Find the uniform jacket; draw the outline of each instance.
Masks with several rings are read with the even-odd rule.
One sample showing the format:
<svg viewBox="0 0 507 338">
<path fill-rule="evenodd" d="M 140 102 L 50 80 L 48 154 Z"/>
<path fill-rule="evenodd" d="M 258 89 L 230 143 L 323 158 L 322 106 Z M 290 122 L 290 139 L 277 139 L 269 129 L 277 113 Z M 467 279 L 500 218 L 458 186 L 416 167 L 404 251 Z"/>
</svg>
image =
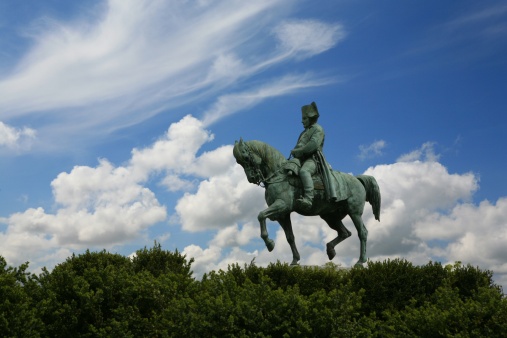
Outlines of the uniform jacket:
<svg viewBox="0 0 507 338">
<path fill-rule="evenodd" d="M 302 149 L 302 154 L 294 157 L 298 158 L 302 161 L 304 161 L 310 157 L 318 151 L 322 151 L 324 144 L 324 140 L 325 136 L 323 128 L 319 124 L 315 123 L 304 130 L 300 135 L 297 142 L 295 149 Z"/>
</svg>

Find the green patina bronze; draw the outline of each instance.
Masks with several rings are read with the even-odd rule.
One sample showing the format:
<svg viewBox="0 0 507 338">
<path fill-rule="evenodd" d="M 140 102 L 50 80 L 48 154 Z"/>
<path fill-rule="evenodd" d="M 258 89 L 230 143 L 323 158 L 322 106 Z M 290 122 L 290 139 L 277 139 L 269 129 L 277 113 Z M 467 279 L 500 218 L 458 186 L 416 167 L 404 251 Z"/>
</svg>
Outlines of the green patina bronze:
<svg viewBox="0 0 507 338">
<path fill-rule="evenodd" d="M 306 216 L 320 216 L 333 229 L 337 231 L 338 236 L 326 245 L 327 253 L 330 260 L 336 256 L 335 246 L 352 235 L 342 223 L 342 219 L 348 215 L 355 225 L 360 241 L 360 256 L 356 265 L 361 265 L 367 261 L 366 251 L 367 231 L 361 217 L 367 200 L 372 206 L 375 219 L 379 220 L 381 198 L 379 188 L 374 177 L 367 175 L 354 176 L 331 170 L 322 153 L 324 142 L 324 132 L 321 126 L 316 123 L 319 115 L 315 102 L 302 108 L 304 129 L 290 155 L 295 157 L 286 159 L 283 154 L 268 144 L 258 141 L 236 141 L 233 150 L 237 163 L 243 167 L 249 183 L 265 186 L 265 199 L 269 207 L 258 214 L 261 230 L 261 236 L 270 252 L 276 244 L 269 237 L 266 226 L 266 219 L 278 221 L 285 233 L 293 255 L 292 265 L 298 264 L 300 256 L 296 247 L 290 216 L 293 211 Z"/>
</svg>

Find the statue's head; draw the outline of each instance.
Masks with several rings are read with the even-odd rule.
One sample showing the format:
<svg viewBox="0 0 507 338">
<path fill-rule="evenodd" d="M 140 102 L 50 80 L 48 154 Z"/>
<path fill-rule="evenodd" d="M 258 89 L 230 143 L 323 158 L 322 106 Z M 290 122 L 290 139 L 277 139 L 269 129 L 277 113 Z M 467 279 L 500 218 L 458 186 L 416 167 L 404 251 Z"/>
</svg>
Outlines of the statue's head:
<svg viewBox="0 0 507 338">
<path fill-rule="evenodd" d="M 319 114 L 316 103 L 314 102 L 313 102 L 309 105 L 305 105 L 301 107 L 303 123 L 306 129 L 307 126 L 308 127 L 313 124 L 316 123 L 320 115 Z"/>
</svg>

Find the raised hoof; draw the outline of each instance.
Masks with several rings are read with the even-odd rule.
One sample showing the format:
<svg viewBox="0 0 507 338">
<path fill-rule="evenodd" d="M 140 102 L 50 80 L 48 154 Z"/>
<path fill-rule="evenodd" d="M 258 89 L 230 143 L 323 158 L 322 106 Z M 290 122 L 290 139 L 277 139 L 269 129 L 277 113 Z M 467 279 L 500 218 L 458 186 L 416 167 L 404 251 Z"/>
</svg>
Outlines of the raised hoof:
<svg viewBox="0 0 507 338">
<path fill-rule="evenodd" d="M 266 246 L 269 252 L 270 252 L 274 249 L 275 245 L 275 242 L 273 240 L 269 239 L 266 243 Z"/>
<path fill-rule="evenodd" d="M 336 252 L 334 248 L 329 246 L 328 246 L 326 251 L 328 256 L 329 260 L 331 260 L 336 256 Z"/>
<path fill-rule="evenodd" d="M 294 259 L 290 265 L 293 266 L 299 266 L 299 260 Z"/>
</svg>

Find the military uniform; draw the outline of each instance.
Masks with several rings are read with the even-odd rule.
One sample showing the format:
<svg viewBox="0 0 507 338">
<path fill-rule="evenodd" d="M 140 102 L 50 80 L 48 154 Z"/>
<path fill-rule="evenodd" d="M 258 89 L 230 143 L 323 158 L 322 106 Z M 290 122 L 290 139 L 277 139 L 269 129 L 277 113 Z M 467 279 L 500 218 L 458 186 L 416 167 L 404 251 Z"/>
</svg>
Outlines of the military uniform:
<svg viewBox="0 0 507 338">
<path fill-rule="evenodd" d="M 316 172 L 317 166 L 313 155 L 320 151 L 321 153 L 323 148 L 325 135 L 323 128 L 316 123 L 319 115 L 315 102 L 313 102 L 309 105 L 302 106 L 302 116 L 305 129 L 299 136 L 296 146 L 290 153 L 298 160 L 301 167 L 299 171 L 299 175 L 303 184 L 304 190 L 304 197 L 297 200 L 304 209 L 310 209 L 313 203 L 314 189 L 312 175 Z"/>
<path fill-rule="evenodd" d="M 318 124 L 316 123 L 305 129 L 301 134 L 296 145 L 295 149 L 301 149 L 298 153 L 298 151 L 295 152 L 294 157 L 300 160 L 301 167 L 300 171 L 306 171 L 313 175 L 316 169 L 316 163 L 312 155 L 318 151 L 322 151 L 324 143 L 325 134 L 323 128 Z"/>
</svg>

